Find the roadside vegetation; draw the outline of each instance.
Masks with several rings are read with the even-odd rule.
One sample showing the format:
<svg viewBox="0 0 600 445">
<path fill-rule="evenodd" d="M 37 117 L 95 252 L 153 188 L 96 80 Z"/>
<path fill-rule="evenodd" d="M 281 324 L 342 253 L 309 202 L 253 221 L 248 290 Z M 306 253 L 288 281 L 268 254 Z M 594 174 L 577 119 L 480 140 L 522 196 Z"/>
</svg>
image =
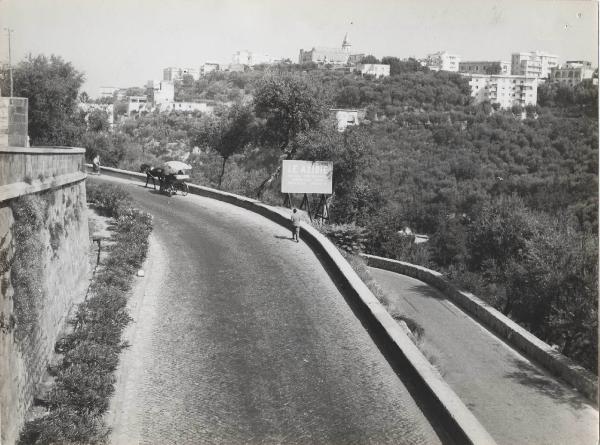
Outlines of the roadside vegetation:
<svg viewBox="0 0 600 445">
<path fill-rule="evenodd" d="M 26 423 L 23 429 L 19 443 L 41 445 L 61 443 L 98 444 L 106 442 L 109 431 L 102 419 L 109 406 L 109 399 L 114 391 L 115 378 L 114 374 L 121 350 L 127 346 L 121 339 L 121 333 L 131 319 L 127 312 L 127 293 L 131 290 L 133 278 L 145 258 L 148 246 L 148 238 L 152 229 L 151 216 L 132 207 L 126 193 L 118 187 L 97 184 L 87 182 L 87 200 L 115 219 L 115 230 L 108 256 L 91 285 L 88 298 L 78 306 L 75 317 L 69 321 L 72 331 L 57 342 L 55 349 L 62 359 L 49 370 L 55 380 L 47 401 L 47 412 L 42 416 Z"/>
<path fill-rule="evenodd" d="M 76 132 L 70 123 L 53 143 L 86 146 L 90 158 L 99 152 L 104 165 L 137 170 L 142 163 L 152 164 L 178 158 L 193 165 L 193 182 L 281 204 L 278 174 L 282 159 L 329 160 L 334 162 L 334 190 L 330 210 L 331 234 L 345 230 L 350 239 L 360 239 L 366 252 L 423 265 L 443 272 L 457 284 L 477 294 L 535 334 L 592 371 L 597 373 L 598 235 L 598 87 L 588 80 L 576 86 L 540 85 L 537 106 L 502 110 L 490 103 L 472 104 L 467 79 L 455 73 L 430 72 L 415 61 L 386 57 L 381 60 L 390 65 L 391 76 L 382 80 L 339 70 L 318 69 L 312 65 L 285 64 L 238 73 L 214 72 L 197 80 L 187 77 L 176 84 L 176 100 L 204 100 L 216 106 L 212 116 L 195 113 L 145 114 L 125 118 L 121 104 L 115 103 L 120 120 L 113 132 L 108 132 L 97 115 L 93 125 L 76 126 L 83 121 L 76 113 L 60 122 L 75 122 Z M 339 133 L 329 108 L 364 109 L 365 117 L 361 125 Z M 16 68 L 15 84 L 17 95 L 26 93 L 20 82 L 35 64 L 33 59 Z M 413 237 L 399 232 L 408 226 L 414 233 L 429 235 L 429 242 L 415 245 Z M 37 114 L 30 111 L 30 128 L 37 126 Z M 65 62 L 51 58 L 50 64 Z"/>
</svg>

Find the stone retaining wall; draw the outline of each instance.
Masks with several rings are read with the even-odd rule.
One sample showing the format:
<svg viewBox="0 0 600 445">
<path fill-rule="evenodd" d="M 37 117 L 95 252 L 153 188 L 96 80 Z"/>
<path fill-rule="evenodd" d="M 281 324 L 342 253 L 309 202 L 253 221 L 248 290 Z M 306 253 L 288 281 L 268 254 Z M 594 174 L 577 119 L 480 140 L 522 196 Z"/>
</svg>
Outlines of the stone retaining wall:
<svg viewBox="0 0 600 445">
<path fill-rule="evenodd" d="M 67 314 L 72 306 L 84 298 L 87 278 L 89 238 L 86 210 L 85 175 L 83 170 L 85 149 L 56 149 L 0 148 L 0 404 L 0 444 L 7 445 L 15 443 L 27 412 L 31 405 L 38 384 L 46 369 L 48 360 L 58 336 L 65 324 Z M 41 227 L 31 233 L 40 254 L 31 260 L 41 267 L 34 277 L 39 285 L 39 292 L 32 298 L 16 293 L 14 254 L 18 251 L 15 239 L 15 229 L 24 221 L 16 220 L 15 205 L 24 200 L 43 215 Z"/>
</svg>

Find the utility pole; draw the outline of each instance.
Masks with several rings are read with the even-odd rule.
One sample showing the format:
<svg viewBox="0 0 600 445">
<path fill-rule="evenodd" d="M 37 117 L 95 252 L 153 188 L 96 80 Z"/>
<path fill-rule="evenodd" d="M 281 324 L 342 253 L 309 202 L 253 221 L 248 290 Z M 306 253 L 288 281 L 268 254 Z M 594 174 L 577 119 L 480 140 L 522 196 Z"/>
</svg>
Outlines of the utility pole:
<svg viewBox="0 0 600 445">
<path fill-rule="evenodd" d="M 9 28 L 3 28 L 7 31 L 8 35 L 8 52 L 9 64 L 10 86 L 10 96 L 12 99 L 13 95 L 13 73 L 12 69 L 11 52 L 11 33 L 15 31 L 14 30 Z"/>
</svg>

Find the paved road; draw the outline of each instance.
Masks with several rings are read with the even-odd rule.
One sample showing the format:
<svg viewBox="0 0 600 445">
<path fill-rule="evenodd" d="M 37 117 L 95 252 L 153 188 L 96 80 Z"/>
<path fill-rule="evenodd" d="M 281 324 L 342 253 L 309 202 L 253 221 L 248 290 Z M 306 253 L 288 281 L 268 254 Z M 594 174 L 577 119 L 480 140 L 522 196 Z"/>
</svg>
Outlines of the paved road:
<svg viewBox="0 0 600 445">
<path fill-rule="evenodd" d="M 112 444 L 320 444 L 438 444 L 440 439 L 344 300 L 307 245 L 290 241 L 290 232 L 264 218 L 234 206 L 191 195 L 168 198 L 136 185 L 127 186 L 139 206 L 155 215 L 155 222 L 150 265 L 146 278 L 141 279 L 131 305 L 136 321 L 127 334 L 132 346 L 124 353 L 118 376 L 118 385 L 109 416 L 114 428 Z"/>
<path fill-rule="evenodd" d="M 432 356 L 444 378 L 498 443 L 507 445 L 560 444 L 598 444 L 598 412 L 573 390 L 558 382 L 469 317 L 430 286 L 415 279 L 384 270 L 370 268 L 372 275 L 391 299 L 395 309 L 413 319 L 424 328 L 424 347 L 428 355 Z"/>
</svg>

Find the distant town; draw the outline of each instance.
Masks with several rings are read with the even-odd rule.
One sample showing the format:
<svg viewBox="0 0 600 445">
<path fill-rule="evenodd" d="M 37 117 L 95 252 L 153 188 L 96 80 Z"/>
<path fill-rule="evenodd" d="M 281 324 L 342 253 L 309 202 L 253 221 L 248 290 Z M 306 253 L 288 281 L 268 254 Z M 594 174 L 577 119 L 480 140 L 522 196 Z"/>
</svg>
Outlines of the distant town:
<svg viewBox="0 0 600 445">
<path fill-rule="evenodd" d="M 598 81 L 597 71 L 588 60 L 568 60 L 563 64 L 558 63 L 559 56 L 542 51 L 513 52 L 509 61 L 499 60 L 471 60 L 463 61 L 460 55 L 444 51 L 429 54 L 422 58 L 410 58 L 431 71 L 453 72 L 468 77 L 472 96 L 475 104 L 487 102 L 505 110 L 515 106 L 524 107 L 537 105 L 537 86 L 543 82 L 561 83 L 572 87 L 590 78 L 596 85 Z M 243 50 L 233 53 L 230 64 L 208 61 L 197 67 L 167 67 L 163 69 L 161 80 L 149 80 L 144 88 L 138 88 L 140 94 L 131 94 L 132 88 L 125 88 L 109 86 L 101 87 L 96 101 L 79 104 L 83 111 L 100 109 L 108 113 L 110 126 L 114 124 L 115 117 L 122 116 L 130 117 L 149 112 L 198 112 L 212 114 L 217 103 L 213 101 L 185 102 L 175 100 L 175 84 L 187 78 L 194 81 L 215 72 L 242 72 L 294 64 L 289 58 L 277 58 L 267 54 Z M 364 52 L 358 53 L 354 51 L 346 33 L 340 47 L 315 46 L 308 50 L 300 49 L 297 63 L 306 70 L 315 69 L 333 70 L 357 74 L 377 79 L 390 76 L 390 64 Z M 364 114 L 364 110 L 331 109 L 338 121 L 338 128 L 341 132 L 349 125 L 357 125 Z M 116 102 L 122 104 L 121 113 L 115 113 L 114 106 Z M 218 103 L 227 106 L 231 103 Z"/>
</svg>

